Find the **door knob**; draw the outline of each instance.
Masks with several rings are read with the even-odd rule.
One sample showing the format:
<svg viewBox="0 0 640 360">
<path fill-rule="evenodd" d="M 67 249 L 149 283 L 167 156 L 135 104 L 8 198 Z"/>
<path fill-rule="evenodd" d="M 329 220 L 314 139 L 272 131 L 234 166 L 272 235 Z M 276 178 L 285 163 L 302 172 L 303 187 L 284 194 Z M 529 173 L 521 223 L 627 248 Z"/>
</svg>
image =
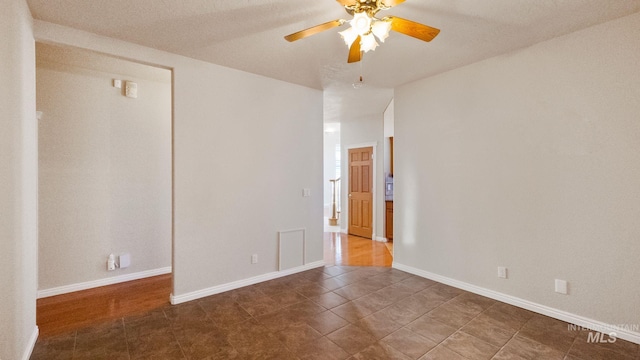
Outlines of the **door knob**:
<svg viewBox="0 0 640 360">
<path fill-rule="evenodd" d="M 348 194 L 349 197 L 353 196 L 351 195 L 353 194 Z"/>
</svg>

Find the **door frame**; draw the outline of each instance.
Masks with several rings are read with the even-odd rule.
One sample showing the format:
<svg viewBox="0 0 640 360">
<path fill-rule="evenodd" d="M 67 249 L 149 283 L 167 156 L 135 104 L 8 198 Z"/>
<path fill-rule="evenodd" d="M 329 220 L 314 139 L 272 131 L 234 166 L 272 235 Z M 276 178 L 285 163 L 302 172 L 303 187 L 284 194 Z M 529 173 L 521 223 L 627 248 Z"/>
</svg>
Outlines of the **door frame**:
<svg viewBox="0 0 640 360">
<path fill-rule="evenodd" d="M 341 164 L 342 170 L 342 178 L 347 180 L 342 184 L 347 184 L 342 189 L 349 189 L 349 183 L 350 179 L 349 177 L 348 162 L 349 158 L 348 154 L 350 149 L 372 147 L 373 151 L 372 168 L 373 175 L 372 194 L 372 240 L 379 241 L 384 241 L 376 235 L 377 200 L 378 177 L 376 172 L 377 168 L 376 164 L 377 160 L 377 142 L 367 142 L 365 143 L 361 143 L 343 146 L 343 151 L 342 158 L 347 160 Z M 349 206 L 347 205 L 345 215 L 344 206 L 341 210 L 342 212 L 340 215 L 341 219 L 348 219 L 349 213 Z M 348 191 L 342 191 L 341 195 L 343 198 L 341 200 L 343 204 L 348 204 Z M 341 233 L 348 234 L 348 220 L 345 220 L 345 228 L 341 228 Z"/>
</svg>

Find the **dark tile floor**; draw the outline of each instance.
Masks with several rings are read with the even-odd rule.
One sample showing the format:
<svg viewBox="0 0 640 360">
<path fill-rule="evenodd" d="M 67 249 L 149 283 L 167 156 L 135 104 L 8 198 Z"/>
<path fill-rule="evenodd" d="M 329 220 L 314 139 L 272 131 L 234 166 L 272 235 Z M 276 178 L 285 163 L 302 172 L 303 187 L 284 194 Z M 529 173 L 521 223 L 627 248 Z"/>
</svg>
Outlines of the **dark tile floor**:
<svg viewBox="0 0 640 360">
<path fill-rule="evenodd" d="M 140 316 L 128 317 L 89 328 L 38 340 L 32 359 L 314 359 L 463 359 L 564 359 L 568 360 L 615 359 L 640 360 L 639 345 L 621 340 L 611 343 L 588 343 L 588 331 L 570 331 L 566 323 L 390 268 L 332 266 L 304 272 L 175 306 L 168 306 Z"/>
</svg>

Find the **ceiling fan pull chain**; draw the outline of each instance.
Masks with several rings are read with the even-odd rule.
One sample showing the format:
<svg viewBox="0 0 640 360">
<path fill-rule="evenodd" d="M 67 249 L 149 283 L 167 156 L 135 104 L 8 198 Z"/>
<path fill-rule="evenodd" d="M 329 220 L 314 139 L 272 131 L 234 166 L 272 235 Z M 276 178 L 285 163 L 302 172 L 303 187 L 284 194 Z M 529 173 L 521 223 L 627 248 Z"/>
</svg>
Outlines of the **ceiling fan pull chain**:
<svg viewBox="0 0 640 360">
<path fill-rule="evenodd" d="M 364 86 L 363 71 L 363 67 L 364 57 L 363 57 L 360 62 L 360 72 L 359 81 L 352 84 L 352 86 L 356 89 L 358 89 Z"/>
</svg>

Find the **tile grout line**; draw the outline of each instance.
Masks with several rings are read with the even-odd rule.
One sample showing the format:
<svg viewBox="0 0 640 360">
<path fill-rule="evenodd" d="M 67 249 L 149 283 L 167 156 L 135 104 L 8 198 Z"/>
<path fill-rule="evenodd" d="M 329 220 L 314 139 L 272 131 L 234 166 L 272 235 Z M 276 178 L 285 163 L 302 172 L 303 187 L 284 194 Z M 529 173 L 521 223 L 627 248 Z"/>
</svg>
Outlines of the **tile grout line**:
<svg viewBox="0 0 640 360">
<path fill-rule="evenodd" d="M 175 331 L 174 330 L 173 321 L 168 317 L 166 312 L 165 309 L 161 309 L 164 317 L 169 323 L 169 327 L 174 338 L 181 352 L 183 359 L 188 359 L 188 358 L 185 353 L 181 343 L 176 335 Z"/>
<path fill-rule="evenodd" d="M 286 285 L 290 290 L 299 295 L 303 297 L 305 300 L 298 301 L 289 305 L 280 307 L 270 312 L 258 315 L 251 314 L 244 306 L 235 300 L 233 300 L 234 303 L 242 308 L 246 312 L 249 314 L 250 318 L 260 324 L 259 316 L 269 315 L 286 308 L 292 306 L 302 303 L 306 301 L 309 301 L 323 308 L 325 312 L 330 310 L 312 300 L 311 298 L 297 291 L 296 287 Z M 298 359 L 300 359 L 289 346 L 278 339 L 274 337 L 275 340 L 281 344 Z M 256 290 L 264 296 L 274 300 L 271 296 L 266 294 L 258 288 Z M 320 338 L 327 336 L 321 334 Z M 313 281 L 312 284 L 317 284 L 317 282 Z M 332 276 L 328 279 L 334 278 L 336 276 Z M 327 293 L 333 291 L 328 289 Z M 233 348 L 239 353 L 240 353 L 235 347 Z M 331 341 L 328 337 L 327 340 Z"/>
<path fill-rule="evenodd" d="M 520 332 L 528 322 L 532 319 L 533 319 L 533 316 L 526 321 L 524 321 L 520 326 L 509 339 L 509 340 L 505 342 L 505 343 L 496 353 L 492 358 L 492 359 L 496 357 L 498 353 L 504 349 Z M 501 303 L 497 301 L 496 302 L 492 307 L 495 305 Z"/>
<path fill-rule="evenodd" d="M 578 339 L 578 336 L 575 336 L 573 340 L 571 345 L 564 355 L 563 359 L 565 359 L 570 355 L 571 351 L 576 343 Z"/>
<path fill-rule="evenodd" d="M 465 323 L 461 326 L 455 331 L 441 342 L 442 343 L 443 343 L 448 339 L 452 337 L 455 334 L 460 331 L 462 331 L 462 328 L 478 317 L 487 310 L 491 307 L 491 306 L 486 309 L 482 311 Z M 444 347 L 453 352 L 461 356 L 466 359 L 470 359 L 469 358 L 450 348 L 445 345 L 443 345 Z M 456 298 L 465 294 L 466 293 L 461 293 L 448 301 L 435 308 L 437 308 L 443 305 L 452 301 Z M 473 337 L 474 338 L 479 340 L 486 344 L 491 345 L 485 341 L 465 332 L 465 334 L 466 334 Z M 495 357 L 495 355 L 501 350 L 499 349 L 498 351 L 491 356 L 491 358 Z M 429 312 L 436 310 L 434 309 Z"/>
<path fill-rule="evenodd" d="M 431 287 L 436 285 L 438 283 L 434 283 L 426 287 L 417 291 L 382 308 L 377 311 L 358 319 L 358 322 L 367 317 L 376 313 L 376 312 L 383 311 L 388 308 L 389 308 L 398 302 L 408 298 L 417 294 Z M 347 302 L 352 302 L 363 297 L 377 292 L 378 291 L 402 282 L 410 278 L 411 277 L 407 277 L 407 278 L 396 281 L 387 286 L 369 293 L 358 298 Z M 336 313 L 332 312 L 334 314 L 347 321 L 347 325 L 333 331 L 332 333 L 341 329 L 349 325 L 352 325 L 360 328 L 357 324 L 353 324 L 348 320 Z M 405 325 L 401 325 L 397 330 L 393 331 L 385 336 L 385 337 L 390 335 L 400 330 L 401 329 L 405 329 L 414 332 L 410 329 L 406 328 L 407 324 Z M 463 294 L 459 294 L 437 306 L 436 308 L 452 300 L 458 296 Z M 390 347 L 403 354 L 405 353 L 389 344 Z M 427 314 L 435 309 L 435 308 L 419 316 L 418 318 Z M 372 335 L 376 336 L 366 329 L 362 329 Z M 376 343 L 380 342 L 383 339 L 376 339 Z M 423 356 L 432 350 L 430 350 L 425 353 L 420 356 Z M 409 322 L 410 323 L 416 320 L 415 318 L 414 320 Z M 347 286 L 351 284 L 345 285 Z M 438 342 L 436 346 L 439 344 Z"/>
</svg>

